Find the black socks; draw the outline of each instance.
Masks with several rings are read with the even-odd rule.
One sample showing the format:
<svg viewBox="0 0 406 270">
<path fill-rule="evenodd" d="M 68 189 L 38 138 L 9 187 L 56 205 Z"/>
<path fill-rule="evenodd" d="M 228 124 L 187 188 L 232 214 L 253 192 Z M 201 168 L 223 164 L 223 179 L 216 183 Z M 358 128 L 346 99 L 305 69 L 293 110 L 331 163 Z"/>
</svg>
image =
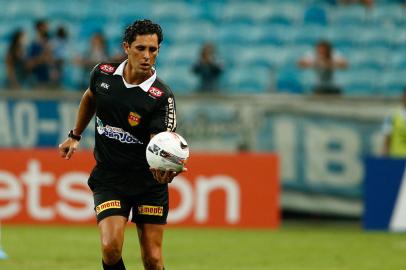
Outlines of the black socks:
<svg viewBox="0 0 406 270">
<path fill-rule="evenodd" d="M 106 270 L 126 270 L 124 263 L 121 257 L 120 259 L 116 264 L 112 265 L 108 265 L 103 262 L 105 261 L 102 261 L 103 265 L 103 269 Z"/>
</svg>

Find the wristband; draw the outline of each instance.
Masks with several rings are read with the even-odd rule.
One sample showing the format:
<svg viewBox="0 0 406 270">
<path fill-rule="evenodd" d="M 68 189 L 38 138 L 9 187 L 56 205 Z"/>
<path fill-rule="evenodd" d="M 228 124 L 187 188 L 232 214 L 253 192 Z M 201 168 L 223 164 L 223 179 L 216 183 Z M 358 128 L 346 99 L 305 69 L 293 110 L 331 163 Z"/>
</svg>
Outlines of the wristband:
<svg viewBox="0 0 406 270">
<path fill-rule="evenodd" d="M 73 129 L 72 131 L 71 129 L 68 135 L 68 137 L 73 139 L 77 141 L 80 141 L 82 136 L 80 135 L 76 135 L 73 133 Z"/>
</svg>

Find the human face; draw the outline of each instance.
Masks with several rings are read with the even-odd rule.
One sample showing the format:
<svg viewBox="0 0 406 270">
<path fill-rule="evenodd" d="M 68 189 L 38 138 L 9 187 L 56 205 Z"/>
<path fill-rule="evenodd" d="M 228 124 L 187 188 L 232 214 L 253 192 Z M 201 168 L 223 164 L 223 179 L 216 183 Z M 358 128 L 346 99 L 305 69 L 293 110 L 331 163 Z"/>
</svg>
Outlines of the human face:
<svg viewBox="0 0 406 270">
<path fill-rule="evenodd" d="M 159 51 L 158 38 L 157 34 L 148 34 L 144 35 L 137 35 L 136 39 L 130 44 L 126 42 L 123 44 L 125 51 L 128 56 L 128 63 L 131 68 L 135 73 L 147 75 L 151 74 L 151 70 L 156 60 Z"/>
</svg>

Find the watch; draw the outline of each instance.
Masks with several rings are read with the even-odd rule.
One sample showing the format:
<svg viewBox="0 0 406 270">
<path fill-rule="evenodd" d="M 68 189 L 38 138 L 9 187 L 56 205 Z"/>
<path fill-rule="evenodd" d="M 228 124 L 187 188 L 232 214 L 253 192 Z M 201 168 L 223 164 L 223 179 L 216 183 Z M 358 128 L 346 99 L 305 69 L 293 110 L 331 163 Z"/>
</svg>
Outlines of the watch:
<svg viewBox="0 0 406 270">
<path fill-rule="evenodd" d="M 68 135 L 68 137 L 73 139 L 77 141 L 80 141 L 82 136 L 80 135 L 76 135 L 73 133 L 73 129 L 72 131 L 71 129 Z"/>
</svg>

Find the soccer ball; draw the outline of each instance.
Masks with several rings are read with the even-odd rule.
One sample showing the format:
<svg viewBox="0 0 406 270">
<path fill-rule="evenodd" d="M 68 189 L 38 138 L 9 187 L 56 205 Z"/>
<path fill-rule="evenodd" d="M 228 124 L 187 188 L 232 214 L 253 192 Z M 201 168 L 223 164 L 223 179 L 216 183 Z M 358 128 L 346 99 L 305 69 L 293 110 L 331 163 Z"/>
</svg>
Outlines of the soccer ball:
<svg viewBox="0 0 406 270">
<path fill-rule="evenodd" d="M 146 153 L 146 157 L 147 161 L 151 168 L 163 170 L 170 170 L 178 172 L 182 170 L 186 163 L 188 159 L 189 155 L 189 148 L 187 143 L 185 139 L 178 134 L 174 132 L 161 132 L 152 138 L 147 146 Z"/>
</svg>

